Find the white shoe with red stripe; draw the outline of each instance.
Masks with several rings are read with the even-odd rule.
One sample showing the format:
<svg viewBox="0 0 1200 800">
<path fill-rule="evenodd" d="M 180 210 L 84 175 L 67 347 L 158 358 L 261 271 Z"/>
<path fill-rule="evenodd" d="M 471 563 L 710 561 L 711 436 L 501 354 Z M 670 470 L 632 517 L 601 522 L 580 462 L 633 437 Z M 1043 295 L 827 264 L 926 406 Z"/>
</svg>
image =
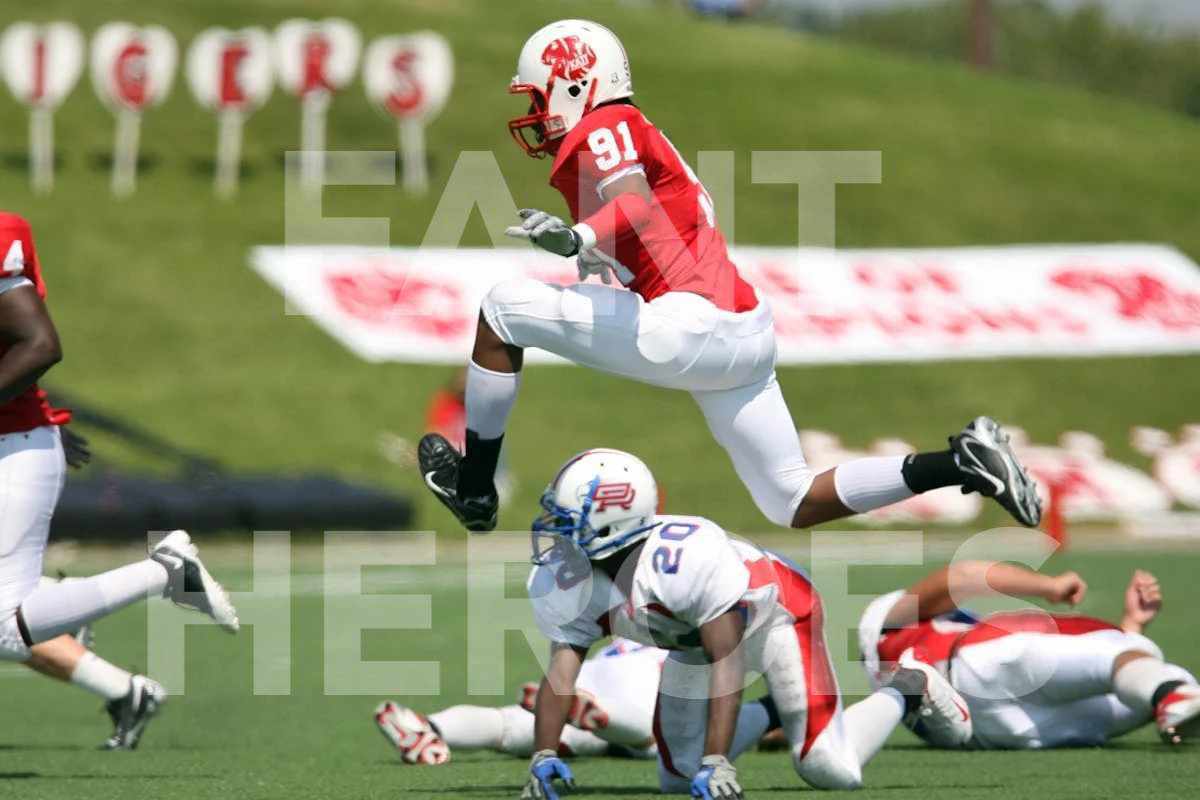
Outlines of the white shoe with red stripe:
<svg viewBox="0 0 1200 800">
<path fill-rule="evenodd" d="M 920 728 L 919 735 L 938 747 L 958 748 L 967 744 L 973 733 L 972 721 L 966 701 L 934 667 L 918 660 L 911 649 L 902 652 L 898 660 L 899 671 L 908 670 L 920 673 L 925 678 L 920 708 L 903 722 L 911 729 Z"/>
<path fill-rule="evenodd" d="M 577 689 L 575 698 L 568 715 L 567 723 L 580 730 L 591 732 L 607 728 L 610 718 L 609 713 L 600 705 L 597 698 L 589 691 Z M 531 713 L 535 713 L 536 700 L 539 684 L 530 682 L 522 685 L 518 695 L 518 704 Z"/>
<path fill-rule="evenodd" d="M 1200 742 L 1200 687 L 1184 684 L 1174 689 L 1157 704 L 1155 711 L 1156 723 L 1161 737 L 1165 743 L 1172 745 Z"/>
<path fill-rule="evenodd" d="M 425 717 L 408 708 L 386 701 L 375 709 L 375 720 L 381 732 L 392 744 L 403 761 L 408 764 L 441 765 L 450 761 L 450 749 L 433 728 Z"/>
</svg>

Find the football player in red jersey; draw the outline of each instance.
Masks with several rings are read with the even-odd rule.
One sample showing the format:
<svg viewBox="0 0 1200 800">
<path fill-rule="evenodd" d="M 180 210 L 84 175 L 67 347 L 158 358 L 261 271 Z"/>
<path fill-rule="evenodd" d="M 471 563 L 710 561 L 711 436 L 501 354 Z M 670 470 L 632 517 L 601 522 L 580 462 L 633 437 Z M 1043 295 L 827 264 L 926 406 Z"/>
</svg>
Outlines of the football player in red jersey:
<svg viewBox="0 0 1200 800">
<path fill-rule="evenodd" d="M 509 234 L 562 257 L 576 257 L 581 280 L 598 274 L 604 285 L 584 283 L 563 287 L 523 278 L 499 283 L 484 299 L 466 385 L 467 429 L 465 455 L 436 433 L 423 438 L 417 453 L 425 483 L 469 530 L 486 531 L 495 527 L 498 502 L 493 477 L 509 412 L 515 402 L 525 347 L 539 347 L 591 368 L 690 393 L 763 514 L 774 523 L 802 528 L 887 505 L 934 488 L 955 484 L 997 499 L 1021 524 L 1037 525 L 1041 509 L 1034 485 L 1013 454 L 1004 431 L 989 417 L 977 417 L 940 452 L 858 459 L 816 475 L 808 465 L 775 375 L 776 350 L 771 309 L 731 262 L 708 193 L 665 135 L 652 125 L 632 101 L 633 89 L 626 51 L 611 30 L 592 22 L 566 19 L 539 30 L 524 44 L 510 91 L 529 99 L 529 113 L 508 123 L 514 139 L 532 157 L 552 156 L 550 183 L 562 193 L 575 226 L 545 211 L 525 209 Z M 610 286 L 614 274 L 623 288 Z"/>
<path fill-rule="evenodd" d="M 42 581 L 42 563 L 53 513 L 62 489 L 68 457 L 61 428 L 70 421 L 70 411 L 53 408 L 36 381 L 63 357 L 58 335 L 45 304 L 46 290 L 29 223 L 17 214 L 0 211 L 0 659 L 41 665 L 31 649 L 152 594 L 169 597 L 179 605 L 209 614 L 227 630 L 237 631 L 237 615 L 225 592 L 204 567 L 187 532 L 174 531 L 152 548 L 145 560 L 87 578 L 58 582 Z M 71 459 L 79 458 L 78 439 L 71 441 Z"/>
<path fill-rule="evenodd" d="M 876 598 L 863 613 L 857 630 L 865 669 L 873 682 L 885 680 L 891 665 L 906 651 L 943 673 L 966 700 L 975 724 L 969 747 L 987 749 L 1038 749 L 1056 747 L 1100 746 L 1153 720 L 1168 745 L 1200 739 L 1200 686 L 1189 671 L 1165 661 L 1161 649 L 1143 633 L 1162 607 L 1162 592 L 1155 577 L 1136 569 L 1125 591 L 1125 609 L 1119 625 L 1088 616 L 1053 614 L 1037 610 L 999 613 L 979 619 L 958 605 L 974 597 L 999 594 L 1078 606 L 1087 592 L 1087 584 L 1073 571 L 1051 577 L 1010 563 L 960 561 L 932 573 L 908 588 Z M 915 731 L 936 746 L 944 746 L 918 727 Z"/>
</svg>

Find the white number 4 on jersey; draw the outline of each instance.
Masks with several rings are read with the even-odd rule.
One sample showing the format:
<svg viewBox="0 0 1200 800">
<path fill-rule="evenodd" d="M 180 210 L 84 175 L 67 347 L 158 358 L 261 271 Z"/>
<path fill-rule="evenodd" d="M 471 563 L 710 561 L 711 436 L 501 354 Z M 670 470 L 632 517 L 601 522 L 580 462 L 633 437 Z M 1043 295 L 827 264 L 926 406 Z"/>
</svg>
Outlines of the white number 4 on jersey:
<svg viewBox="0 0 1200 800">
<path fill-rule="evenodd" d="M 15 276 L 23 274 L 24 270 L 24 257 L 22 241 L 19 239 L 13 241 L 11 245 L 0 269 L 0 273 L 9 276 Z"/>
</svg>

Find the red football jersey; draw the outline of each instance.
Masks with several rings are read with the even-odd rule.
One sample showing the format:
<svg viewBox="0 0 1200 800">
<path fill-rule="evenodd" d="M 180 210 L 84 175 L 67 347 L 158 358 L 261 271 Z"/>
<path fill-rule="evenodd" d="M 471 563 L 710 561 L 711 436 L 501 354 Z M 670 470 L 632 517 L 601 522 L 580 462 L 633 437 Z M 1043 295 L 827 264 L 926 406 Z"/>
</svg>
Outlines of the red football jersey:
<svg viewBox="0 0 1200 800">
<path fill-rule="evenodd" d="M 34 285 L 39 295 L 45 300 L 46 292 L 29 224 L 21 216 L 0 211 L 0 278 L 7 279 L 24 277 Z M 68 423 L 71 415 L 69 410 L 52 408 L 44 392 L 35 385 L 7 403 L 0 404 L 0 434 L 28 431 L 46 425 L 62 425 Z M 0 343 L 0 357 L 7 351 L 7 347 Z"/>
<path fill-rule="evenodd" d="M 563 139 L 553 163 L 550 182 L 563 195 L 576 222 L 589 217 L 605 204 L 601 191 L 616 180 L 636 172 L 644 175 L 655 198 L 650 222 L 639 232 L 626 234 L 615 242 L 599 242 L 599 249 L 619 263 L 617 274 L 622 283 L 649 301 L 670 291 L 692 292 L 707 298 L 721 309 L 739 312 L 753 309 L 759 303 L 753 289 L 741 277 L 728 256 L 725 239 L 717 227 L 711 198 L 669 140 L 633 105 L 620 103 L 602 106 L 589 113 Z"/>
</svg>

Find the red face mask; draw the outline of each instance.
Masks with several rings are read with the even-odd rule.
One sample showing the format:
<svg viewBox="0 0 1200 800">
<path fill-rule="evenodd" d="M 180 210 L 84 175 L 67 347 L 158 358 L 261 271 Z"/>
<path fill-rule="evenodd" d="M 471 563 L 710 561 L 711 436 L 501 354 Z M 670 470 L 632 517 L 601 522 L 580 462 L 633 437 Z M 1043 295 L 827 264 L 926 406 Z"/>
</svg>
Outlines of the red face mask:
<svg viewBox="0 0 1200 800">
<path fill-rule="evenodd" d="M 563 117 L 549 114 L 545 95 L 542 89 L 530 84 L 512 84 L 509 89 L 510 94 L 526 94 L 530 101 L 528 114 L 509 120 L 508 126 L 511 134 L 519 146 L 531 157 L 541 158 L 556 151 L 561 137 L 567 131 Z"/>
</svg>

